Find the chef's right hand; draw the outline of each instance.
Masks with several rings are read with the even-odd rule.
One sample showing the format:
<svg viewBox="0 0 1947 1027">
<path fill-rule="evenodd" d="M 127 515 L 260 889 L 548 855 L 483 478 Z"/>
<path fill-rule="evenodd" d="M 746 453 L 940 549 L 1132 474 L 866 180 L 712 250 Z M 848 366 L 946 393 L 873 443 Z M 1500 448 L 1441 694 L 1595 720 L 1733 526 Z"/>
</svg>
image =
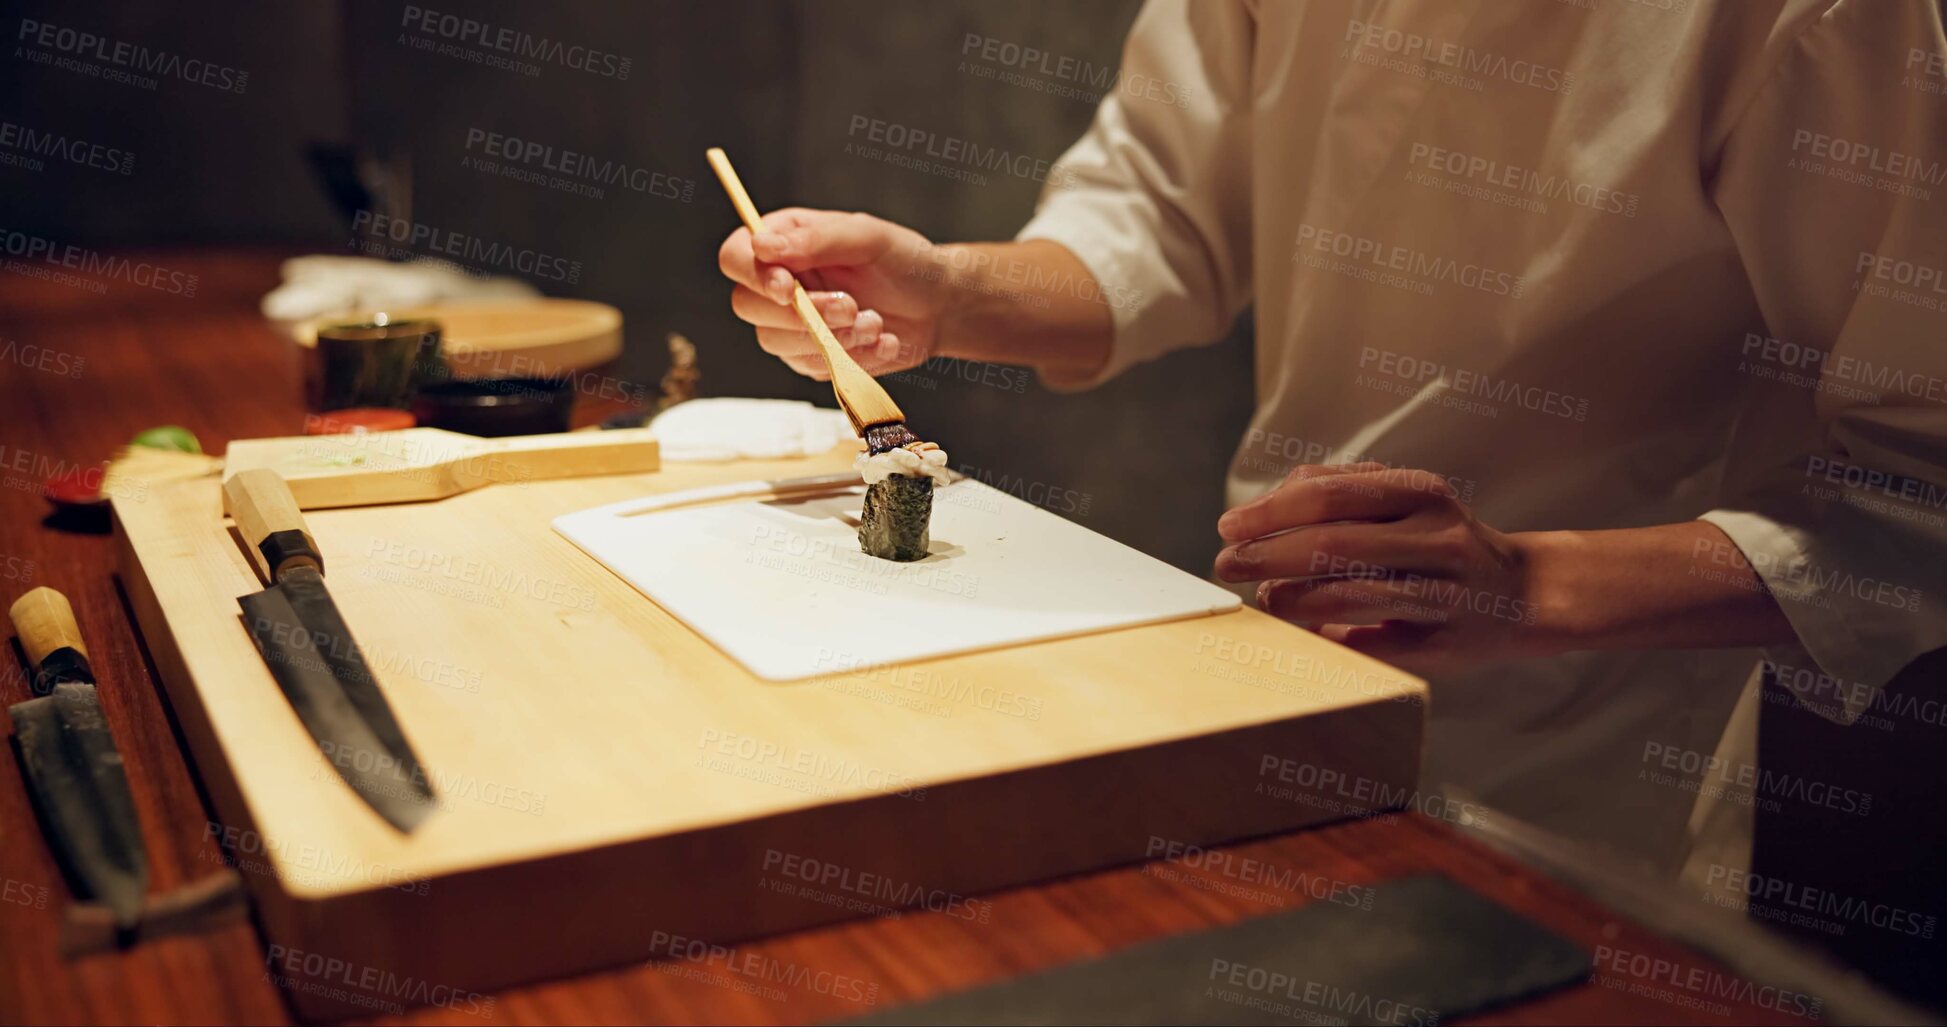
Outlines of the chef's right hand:
<svg viewBox="0 0 1947 1027">
<path fill-rule="evenodd" d="M 791 208 L 766 215 L 756 236 L 741 226 L 724 241 L 719 252 L 720 269 L 733 281 L 732 308 L 737 317 L 755 327 L 758 344 L 801 373 L 822 381 L 830 378 L 821 351 L 790 305 L 793 274 L 802 282 L 834 335 L 865 371 L 875 375 L 917 366 L 932 356 L 939 337 L 939 324 L 951 287 L 936 248 L 918 232 L 865 214 Z"/>
</svg>

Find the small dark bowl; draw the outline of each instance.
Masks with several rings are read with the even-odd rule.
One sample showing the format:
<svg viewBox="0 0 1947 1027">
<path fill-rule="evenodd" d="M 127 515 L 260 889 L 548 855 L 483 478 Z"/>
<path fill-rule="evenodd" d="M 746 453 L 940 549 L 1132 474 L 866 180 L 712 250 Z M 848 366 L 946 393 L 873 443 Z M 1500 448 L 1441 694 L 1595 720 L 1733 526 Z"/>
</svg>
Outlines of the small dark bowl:
<svg viewBox="0 0 1947 1027">
<path fill-rule="evenodd" d="M 484 437 L 496 437 L 564 432 L 569 430 L 574 393 L 567 379 L 512 378 L 440 382 L 420 387 L 413 400 L 412 410 L 419 424 Z"/>
</svg>

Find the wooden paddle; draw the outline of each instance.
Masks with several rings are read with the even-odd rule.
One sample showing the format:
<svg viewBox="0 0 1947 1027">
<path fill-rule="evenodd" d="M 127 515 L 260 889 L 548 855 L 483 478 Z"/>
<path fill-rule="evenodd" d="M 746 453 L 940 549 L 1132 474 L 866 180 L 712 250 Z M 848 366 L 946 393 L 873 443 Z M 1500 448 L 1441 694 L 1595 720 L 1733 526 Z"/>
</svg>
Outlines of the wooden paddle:
<svg viewBox="0 0 1947 1027">
<path fill-rule="evenodd" d="M 440 499 L 491 483 L 521 484 L 531 480 L 656 471 L 659 467 L 659 445 L 647 428 L 492 438 L 483 438 L 432 428 L 416 428 L 393 431 L 239 440 L 231 442 L 225 456 L 224 480 L 244 470 L 269 467 L 283 477 L 301 510 Z"/>
</svg>

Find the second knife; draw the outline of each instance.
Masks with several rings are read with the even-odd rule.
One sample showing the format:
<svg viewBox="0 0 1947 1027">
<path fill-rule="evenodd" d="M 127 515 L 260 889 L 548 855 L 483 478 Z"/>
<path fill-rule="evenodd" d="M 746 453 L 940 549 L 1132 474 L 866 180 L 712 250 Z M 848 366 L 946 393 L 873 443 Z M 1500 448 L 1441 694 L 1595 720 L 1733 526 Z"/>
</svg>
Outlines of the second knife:
<svg viewBox="0 0 1947 1027">
<path fill-rule="evenodd" d="M 259 469 L 239 472 L 223 484 L 225 502 L 253 561 L 270 587 L 239 599 L 252 638 L 278 684 L 333 768 L 372 808 L 402 832 L 410 832 L 437 806 L 430 782 L 325 585 L 324 562 L 287 486 L 273 470 Z"/>
<path fill-rule="evenodd" d="M 47 824 L 49 841 L 64 869 L 77 879 L 89 898 L 111 909 L 116 928 L 127 932 L 140 921 L 148 875 L 146 855 L 122 757 L 103 716 L 87 651 L 67 598 L 54 589 L 41 586 L 14 602 L 9 614 L 35 675 L 33 691 L 43 696 L 10 706 L 18 749 L 31 790 Z"/>
</svg>

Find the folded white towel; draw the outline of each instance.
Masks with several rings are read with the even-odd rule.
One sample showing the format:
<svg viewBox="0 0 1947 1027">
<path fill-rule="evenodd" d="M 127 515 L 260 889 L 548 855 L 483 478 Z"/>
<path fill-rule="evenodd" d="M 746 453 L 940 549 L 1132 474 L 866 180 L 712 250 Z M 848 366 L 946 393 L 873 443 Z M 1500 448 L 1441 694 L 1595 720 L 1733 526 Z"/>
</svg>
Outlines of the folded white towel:
<svg viewBox="0 0 1947 1027">
<path fill-rule="evenodd" d="M 319 317 L 412 307 L 443 301 L 465 299 L 531 297 L 540 294 L 525 282 L 505 276 L 474 277 L 437 261 L 394 262 L 364 257 L 318 255 L 288 259 L 281 267 L 283 283 L 262 298 L 260 309 L 267 318 L 287 325 Z"/>
<path fill-rule="evenodd" d="M 842 440 L 853 437 L 849 421 L 841 410 L 816 407 L 804 401 L 728 398 L 704 398 L 681 403 L 656 416 L 650 424 L 660 444 L 663 459 L 671 461 L 726 461 L 738 459 L 799 457 L 823 454 Z"/>
</svg>

